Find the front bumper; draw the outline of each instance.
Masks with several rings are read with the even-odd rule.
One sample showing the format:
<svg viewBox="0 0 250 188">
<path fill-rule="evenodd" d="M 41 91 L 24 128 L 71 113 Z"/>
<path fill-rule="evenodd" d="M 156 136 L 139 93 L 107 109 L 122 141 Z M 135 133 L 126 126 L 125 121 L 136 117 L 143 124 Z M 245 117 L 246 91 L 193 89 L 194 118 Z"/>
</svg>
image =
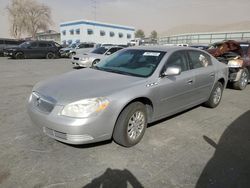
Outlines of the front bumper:
<svg viewBox="0 0 250 188">
<path fill-rule="evenodd" d="M 36 108 L 33 102 L 28 101 L 27 107 L 28 113 L 33 123 L 40 127 L 46 135 L 50 137 L 65 143 L 77 145 L 82 144 L 97 142 L 111 139 L 114 126 L 116 120 L 113 116 L 111 111 L 108 110 L 96 116 L 87 118 L 74 118 L 58 115 L 64 107 L 62 106 L 56 105 L 53 110 L 49 113 L 42 112 Z"/>
<path fill-rule="evenodd" d="M 91 67 L 92 63 L 92 61 L 84 61 L 86 60 L 83 61 L 79 59 L 75 59 L 74 56 L 71 60 L 73 66 L 87 67 Z"/>
<path fill-rule="evenodd" d="M 14 57 L 15 53 L 13 52 L 4 51 L 3 53 L 5 57 Z"/>
<path fill-rule="evenodd" d="M 243 69 L 239 68 L 233 68 L 229 67 L 229 79 L 227 79 L 231 82 L 237 82 L 239 80 Z"/>
<path fill-rule="evenodd" d="M 60 51 L 60 57 L 67 57 L 68 58 L 70 54 L 69 52 Z"/>
</svg>

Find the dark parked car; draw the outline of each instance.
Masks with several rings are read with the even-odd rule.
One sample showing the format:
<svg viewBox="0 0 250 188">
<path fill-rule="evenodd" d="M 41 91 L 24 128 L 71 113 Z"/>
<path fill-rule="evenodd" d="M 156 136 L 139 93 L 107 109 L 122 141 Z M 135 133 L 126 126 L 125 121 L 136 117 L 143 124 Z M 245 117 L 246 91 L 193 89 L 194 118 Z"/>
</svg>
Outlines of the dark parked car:
<svg viewBox="0 0 250 188">
<path fill-rule="evenodd" d="M 247 85 L 249 80 L 250 64 L 250 42 L 248 41 L 240 41 L 228 40 L 226 41 L 218 42 L 211 45 L 208 51 L 211 54 L 219 60 L 227 65 L 229 69 L 229 81 L 232 85 L 234 89 L 243 90 Z"/>
<path fill-rule="evenodd" d="M 19 45 L 25 41 L 21 40 L 18 40 L 5 38 L 1 38 L 0 41 L 0 56 L 3 56 L 4 54 L 4 49 L 6 48 L 15 47 Z"/>
<path fill-rule="evenodd" d="M 16 47 L 13 47 L 4 49 L 4 53 L 8 56 L 16 59 L 33 58 L 44 58 L 51 59 L 59 57 L 60 55 L 59 51 L 61 47 L 58 43 L 51 41 L 28 41 L 30 42 L 25 42 Z"/>
</svg>

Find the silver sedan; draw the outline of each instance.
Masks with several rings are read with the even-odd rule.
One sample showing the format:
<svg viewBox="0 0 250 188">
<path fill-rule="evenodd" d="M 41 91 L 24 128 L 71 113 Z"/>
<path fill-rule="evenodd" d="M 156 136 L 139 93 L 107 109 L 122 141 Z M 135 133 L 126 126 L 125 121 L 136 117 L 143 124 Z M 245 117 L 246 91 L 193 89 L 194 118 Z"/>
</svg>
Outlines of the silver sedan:
<svg viewBox="0 0 250 188">
<path fill-rule="evenodd" d="M 185 47 L 149 47 L 134 47 L 123 49 L 99 62 L 95 67 L 70 72 L 46 81 L 41 82 L 35 85 L 28 101 L 28 112 L 33 122 L 41 127 L 44 133 L 49 136 L 62 142 L 73 144 L 80 144 L 96 142 L 111 139 L 122 146 L 129 147 L 138 143 L 142 138 L 146 129 L 147 124 L 177 113 L 200 104 L 213 108 L 217 106 L 221 101 L 223 90 L 227 84 L 228 72 L 228 68 L 207 53 L 197 49 Z"/>
<path fill-rule="evenodd" d="M 119 50 L 123 49 L 123 47 L 115 46 L 105 46 L 94 49 L 92 52 L 89 53 L 77 54 L 76 55 L 72 57 L 71 61 L 73 66 L 86 67 L 90 67 L 95 65 L 101 60 L 107 56 L 112 54 Z"/>
</svg>

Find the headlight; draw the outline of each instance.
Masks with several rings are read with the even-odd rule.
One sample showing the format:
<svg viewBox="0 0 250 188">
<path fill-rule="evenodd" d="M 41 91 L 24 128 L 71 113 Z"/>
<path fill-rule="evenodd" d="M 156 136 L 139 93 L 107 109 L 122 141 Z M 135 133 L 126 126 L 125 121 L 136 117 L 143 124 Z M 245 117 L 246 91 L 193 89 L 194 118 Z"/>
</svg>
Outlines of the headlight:
<svg viewBox="0 0 250 188">
<path fill-rule="evenodd" d="M 242 67 L 243 61 L 244 60 L 239 59 L 235 59 L 233 60 L 229 60 L 228 65 L 228 67 L 235 68 L 237 68 Z"/>
<path fill-rule="evenodd" d="M 88 57 L 84 57 L 79 59 L 82 61 L 89 61 L 91 59 Z"/>
<path fill-rule="evenodd" d="M 83 118 L 89 117 L 89 116 L 93 114 L 101 111 L 105 109 L 106 109 L 109 104 L 109 101 L 106 99 L 102 97 L 98 98 L 94 98 L 86 99 L 74 102 L 69 104 L 64 107 L 60 114 L 61 115 L 70 117 Z"/>
</svg>

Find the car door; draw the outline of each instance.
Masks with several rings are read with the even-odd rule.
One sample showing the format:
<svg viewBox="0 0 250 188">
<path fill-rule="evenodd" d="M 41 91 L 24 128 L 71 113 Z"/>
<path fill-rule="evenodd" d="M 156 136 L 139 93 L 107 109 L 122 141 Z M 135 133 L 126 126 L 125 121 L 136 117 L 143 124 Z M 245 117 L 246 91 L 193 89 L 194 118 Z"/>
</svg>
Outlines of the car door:
<svg viewBox="0 0 250 188">
<path fill-rule="evenodd" d="M 42 42 L 38 44 L 38 49 L 37 56 L 38 58 L 42 58 L 46 57 L 47 54 L 49 50 L 48 43 Z"/>
<path fill-rule="evenodd" d="M 186 53 L 188 53 L 189 60 L 190 62 L 190 66 L 193 71 L 195 75 L 195 79 L 194 88 L 195 91 L 194 96 L 198 103 L 198 101 L 202 102 L 207 99 L 210 95 L 215 79 L 215 68 L 212 63 L 211 58 L 209 55 L 201 51 L 195 50 L 190 50 Z"/>
<path fill-rule="evenodd" d="M 25 56 L 29 58 L 37 58 L 37 57 L 39 53 L 38 43 L 36 42 L 31 42 L 29 46 L 26 48 L 25 52 Z"/>
<path fill-rule="evenodd" d="M 174 53 L 170 55 L 165 65 L 165 70 L 169 67 L 177 66 L 181 68 L 181 72 L 179 75 L 162 77 L 158 83 L 159 93 L 159 102 L 158 106 L 159 106 L 157 114 L 162 117 L 172 114 L 187 108 L 193 104 L 195 100 L 193 96 L 194 94 L 194 83 L 195 83 L 193 71 L 189 69 L 191 68 L 190 67 L 185 49 L 180 51 L 174 52 Z"/>
</svg>

